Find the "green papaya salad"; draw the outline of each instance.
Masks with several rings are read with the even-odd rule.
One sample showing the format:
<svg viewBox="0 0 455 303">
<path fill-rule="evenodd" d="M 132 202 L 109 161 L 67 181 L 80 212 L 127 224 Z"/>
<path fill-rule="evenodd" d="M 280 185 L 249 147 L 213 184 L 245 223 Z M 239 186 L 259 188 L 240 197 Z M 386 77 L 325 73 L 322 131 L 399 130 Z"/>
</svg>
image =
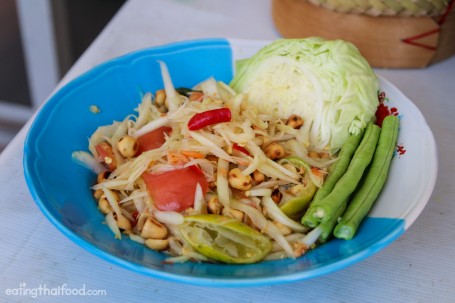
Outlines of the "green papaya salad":
<svg viewBox="0 0 455 303">
<path fill-rule="evenodd" d="M 375 123 L 375 113 L 378 106 L 378 79 L 367 62 L 352 44 L 339 40 L 330 41 L 319 38 L 280 39 L 263 48 L 252 57 L 237 62 L 235 78 L 228 84 L 210 78 L 192 88 L 175 88 L 165 62 L 159 62 L 165 88 L 144 95 L 134 114 L 112 124 L 99 127 L 90 137 L 87 151 L 75 151 L 72 156 L 98 174 L 96 183 L 91 188 L 98 207 L 103 214 L 107 225 L 117 238 L 127 237 L 151 249 L 165 253 L 167 262 L 203 261 L 241 264 L 285 258 L 297 258 L 333 237 L 351 239 L 376 199 L 386 180 L 398 133 L 398 117 L 388 116 L 379 128 Z"/>
</svg>

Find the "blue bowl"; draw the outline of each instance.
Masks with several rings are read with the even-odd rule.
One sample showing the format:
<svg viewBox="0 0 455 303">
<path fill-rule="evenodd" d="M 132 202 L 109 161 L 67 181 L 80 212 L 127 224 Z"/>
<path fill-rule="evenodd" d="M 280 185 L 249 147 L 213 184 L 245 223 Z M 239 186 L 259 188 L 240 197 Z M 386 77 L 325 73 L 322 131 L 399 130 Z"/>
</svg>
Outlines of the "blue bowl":
<svg viewBox="0 0 455 303">
<path fill-rule="evenodd" d="M 244 286 L 273 284 L 308 279 L 335 271 L 357 262 L 373 254 L 386 246 L 403 233 L 417 217 L 429 199 L 436 177 L 437 162 L 433 136 L 423 117 L 414 105 L 386 80 L 380 79 L 382 87 L 400 110 L 402 117 L 401 142 L 409 143 L 408 149 L 417 151 L 409 156 L 395 157 L 388 183 L 375 207 L 363 223 L 356 237 L 349 241 L 335 239 L 295 260 L 268 261 L 249 265 L 230 265 L 187 262 L 182 264 L 164 264 L 165 255 L 151 250 L 125 237 L 121 240 L 115 239 L 107 226 L 103 223 L 104 217 L 98 210 L 90 189 L 96 178 L 94 174 L 72 160 L 72 151 L 87 150 L 88 138 L 98 126 L 110 124 L 115 120 L 121 120 L 139 104 L 144 93 L 151 92 L 163 87 L 158 60 L 164 61 L 168 66 L 175 86 L 190 87 L 210 77 L 229 83 L 234 73 L 234 61 L 258 49 L 263 44 L 252 41 L 238 41 L 223 39 L 211 39 L 176 43 L 135 52 L 102 64 L 72 81 L 54 94 L 41 109 L 32 125 L 25 142 L 24 155 L 24 167 L 26 180 L 33 197 L 42 212 L 63 234 L 85 249 L 106 260 L 139 273 L 163 279 L 200 285 L 223 286 Z M 409 176 L 425 172 L 425 180 L 411 179 L 411 187 L 400 194 L 402 207 L 396 207 L 396 193 L 403 190 L 403 168 L 407 168 Z M 97 115 L 88 110 L 92 104 L 98 106 L 101 111 Z M 406 121 L 406 114 L 413 116 L 413 121 Z M 411 194 L 411 190 L 419 187 L 424 189 Z"/>
</svg>

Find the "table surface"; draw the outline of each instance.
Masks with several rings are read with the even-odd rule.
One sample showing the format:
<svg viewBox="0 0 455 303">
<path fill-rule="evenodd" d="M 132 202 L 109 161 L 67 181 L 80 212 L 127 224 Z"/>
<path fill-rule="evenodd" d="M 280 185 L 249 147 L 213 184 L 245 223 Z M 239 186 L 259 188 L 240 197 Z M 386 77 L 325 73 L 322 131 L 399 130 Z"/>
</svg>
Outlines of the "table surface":
<svg viewBox="0 0 455 303">
<path fill-rule="evenodd" d="M 205 302 L 209 297 L 211 302 L 299 302 L 306 300 L 313 302 L 453 302 L 455 295 L 455 231 L 455 212 L 453 206 L 455 199 L 455 161 L 451 158 L 455 150 L 455 96 L 451 91 L 455 83 L 455 56 L 445 61 L 425 69 L 410 69 L 402 70 L 376 69 L 377 73 L 391 81 L 415 103 L 425 116 L 437 142 L 439 162 L 438 178 L 432 197 L 419 217 L 406 233 L 389 246 L 367 259 L 342 270 L 313 279 L 281 285 L 241 288 L 216 288 L 187 285 L 140 275 L 107 262 L 84 250 L 65 237 L 42 215 L 30 195 L 24 179 L 22 163 L 24 139 L 30 125 L 30 120 L 0 156 L 0 246 L 0 302 L 61 302 L 63 298 L 55 293 L 57 287 L 75 290 L 82 289 L 99 291 L 98 296 L 65 295 L 65 302 Z M 236 1 L 210 0 L 129 0 L 63 79 L 61 85 L 101 62 L 137 49 L 188 39 L 222 37 L 262 40 L 279 38 L 271 17 L 271 2 L 263 0 Z M 47 295 L 34 297 L 37 288 L 48 289 Z"/>
</svg>

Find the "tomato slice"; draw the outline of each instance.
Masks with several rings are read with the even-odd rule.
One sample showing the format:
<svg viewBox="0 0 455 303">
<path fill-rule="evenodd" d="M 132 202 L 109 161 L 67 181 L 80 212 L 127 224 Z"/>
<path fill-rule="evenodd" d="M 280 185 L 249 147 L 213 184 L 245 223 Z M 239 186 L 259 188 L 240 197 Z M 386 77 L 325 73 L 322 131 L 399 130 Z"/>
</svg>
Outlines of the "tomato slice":
<svg viewBox="0 0 455 303">
<path fill-rule="evenodd" d="M 208 189 L 208 183 L 200 168 L 197 166 L 191 166 L 186 168 L 178 169 L 157 174 L 144 172 L 142 176 L 146 184 L 147 190 L 154 200 L 158 209 L 164 211 L 174 211 L 181 212 L 193 206 L 196 188 L 197 184 L 199 183 L 202 189 L 204 196 Z"/>
<path fill-rule="evenodd" d="M 99 155 L 100 161 L 106 165 L 110 172 L 117 168 L 117 161 L 114 153 L 110 144 L 106 142 L 102 142 L 95 146 L 95 148 Z"/>
<path fill-rule="evenodd" d="M 137 140 L 139 148 L 137 154 L 138 155 L 139 155 L 143 152 L 161 147 L 165 142 L 165 135 L 169 135 L 171 133 L 172 129 L 172 128 L 165 126 L 164 126 L 143 135 L 137 138 Z"/>
</svg>

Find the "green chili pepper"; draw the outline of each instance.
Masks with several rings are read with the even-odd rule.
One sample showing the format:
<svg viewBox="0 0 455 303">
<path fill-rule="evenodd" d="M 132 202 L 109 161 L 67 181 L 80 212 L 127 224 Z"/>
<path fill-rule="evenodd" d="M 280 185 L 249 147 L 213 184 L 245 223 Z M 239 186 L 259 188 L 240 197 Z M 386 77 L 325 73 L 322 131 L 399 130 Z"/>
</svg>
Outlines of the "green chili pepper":
<svg viewBox="0 0 455 303">
<path fill-rule="evenodd" d="M 351 135 L 347 140 L 341 149 L 339 153 L 338 157 L 336 161 L 333 165 L 328 175 L 321 188 L 317 191 L 311 204 L 312 205 L 317 201 L 322 199 L 329 195 L 335 186 L 338 181 L 344 174 L 348 168 L 352 158 L 362 139 L 364 133 L 361 133 L 357 135 Z M 314 216 L 314 212 L 316 211 L 316 208 L 310 206 L 301 220 L 302 224 L 309 227 L 316 227 L 319 222 Z"/>
<path fill-rule="evenodd" d="M 344 200 L 345 200 L 353 193 L 362 177 L 363 173 L 370 163 L 372 159 L 378 140 L 380 131 L 380 127 L 370 122 L 367 127 L 363 138 L 352 159 L 346 172 L 338 181 L 331 192 L 324 198 L 313 203 L 312 207 L 316 207 L 313 216 L 321 222 L 327 222 L 333 215 Z"/>
<path fill-rule="evenodd" d="M 335 237 L 348 240 L 353 238 L 361 222 L 368 213 L 376 200 L 386 181 L 397 140 L 398 135 L 399 119 L 395 116 L 387 116 L 383 121 L 382 128 L 377 147 L 371 165 L 367 174 L 365 180 L 359 189 L 355 194 L 342 218 L 335 228 L 334 233 Z"/>
</svg>

